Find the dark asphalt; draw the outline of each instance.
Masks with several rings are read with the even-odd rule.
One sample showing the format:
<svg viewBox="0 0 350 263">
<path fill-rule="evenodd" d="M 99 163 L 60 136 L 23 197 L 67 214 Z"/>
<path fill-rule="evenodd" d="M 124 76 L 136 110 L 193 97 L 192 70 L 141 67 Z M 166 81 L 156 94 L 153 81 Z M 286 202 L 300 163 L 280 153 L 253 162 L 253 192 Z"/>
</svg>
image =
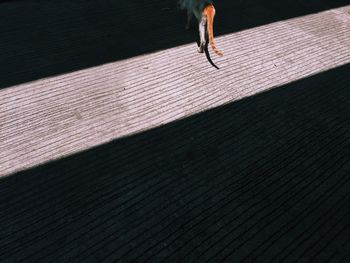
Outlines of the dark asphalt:
<svg viewBox="0 0 350 263">
<path fill-rule="evenodd" d="M 59 261 L 100 262 L 104 260 L 112 262 L 156 262 L 160 260 L 185 262 L 189 261 L 234 262 L 348 262 L 350 245 L 349 232 L 350 165 L 349 116 L 350 108 L 349 69 L 347 65 L 247 99 L 228 105 L 131 137 L 117 140 L 82 153 L 10 176 L 1 180 L 1 243 L 0 252 L 2 261 L 16 261 L 24 258 L 27 262 L 48 262 Z"/>
<path fill-rule="evenodd" d="M 181 16 L 176 9 L 176 0 L 130 0 L 126 1 L 110 0 L 93 1 L 89 0 L 27 0 L 23 1 L 14 0 L 10 1 L 0 1 L 0 30 L 1 34 L 0 49 L 0 88 L 6 87 L 46 77 L 74 71 L 142 54 L 190 43 L 197 39 L 197 32 L 184 32 L 185 16 Z M 283 0 L 239 0 L 231 1 L 217 1 L 216 7 L 218 15 L 215 20 L 215 35 L 221 35 L 286 19 L 314 13 L 349 4 L 350 0 Z"/>
</svg>

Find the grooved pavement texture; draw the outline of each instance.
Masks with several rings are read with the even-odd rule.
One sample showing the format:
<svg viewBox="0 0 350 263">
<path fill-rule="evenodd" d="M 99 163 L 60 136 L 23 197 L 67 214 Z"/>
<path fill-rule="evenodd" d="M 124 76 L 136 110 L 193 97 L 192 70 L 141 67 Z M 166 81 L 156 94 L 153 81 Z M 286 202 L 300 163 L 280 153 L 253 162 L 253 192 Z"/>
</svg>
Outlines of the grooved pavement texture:
<svg viewBox="0 0 350 263">
<path fill-rule="evenodd" d="M 97 34 L 101 28 L 112 28 L 112 11 L 106 7 L 115 7 L 114 1 L 102 1 L 101 10 L 90 1 L 67 2 L 16 1 L 0 3 L 7 14 L 34 13 L 30 25 L 40 32 L 45 29 L 46 42 L 52 44 L 40 53 L 40 41 L 24 42 L 23 34 L 34 38 L 34 33 L 19 30 L 19 23 L 8 28 L 0 45 L 4 51 L 0 69 L 18 67 L 18 72 L 8 72 L 0 89 L 0 191 L 0 262 L 160 262 L 350 262 L 350 176 L 350 120 L 350 10 L 348 6 L 318 9 L 317 5 L 299 6 L 311 10 L 303 14 L 297 11 L 284 19 L 260 20 L 250 28 L 224 30 L 215 42 L 225 55 L 221 58 L 211 56 L 219 71 L 210 65 L 204 55 L 196 53 L 196 44 L 187 41 L 197 37 L 174 24 L 157 24 L 146 14 L 151 7 L 162 15 L 161 21 L 179 16 L 170 1 L 154 1 L 150 6 L 140 1 L 132 1 L 120 9 L 132 16 L 128 41 L 117 48 L 119 53 L 109 53 L 112 43 Z M 158 25 L 154 30 L 163 30 L 162 43 L 153 51 L 148 43 L 137 42 L 138 33 L 143 37 L 148 28 L 142 25 Z M 250 1 L 249 8 L 261 18 L 274 10 L 275 1 Z M 55 14 L 55 9 L 68 7 L 67 16 L 60 15 L 39 26 L 34 14 Z M 222 21 L 217 14 L 218 25 L 231 22 L 227 13 L 240 7 L 239 3 L 231 4 L 222 0 Z M 82 53 L 69 53 L 79 50 L 71 40 L 75 39 L 79 26 L 85 23 L 93 27 L 86 37 L 79 35 Z M 89 56 L 97 56 L 88 48 L 100 46 L 101 57 L 81 62 Z M 70 10 L 76 11 L 78 25 L 68 25 Z M 166 41 L 182 33 L 186 36 L 172 46 Z M 94 35 L 101 38 L 98 45 L 89 38 Z M 103 55 L 114 57 L 114 61 L 107 61 Z M 58 25 L 63 31 L 49 31 Z"/>
</svg>

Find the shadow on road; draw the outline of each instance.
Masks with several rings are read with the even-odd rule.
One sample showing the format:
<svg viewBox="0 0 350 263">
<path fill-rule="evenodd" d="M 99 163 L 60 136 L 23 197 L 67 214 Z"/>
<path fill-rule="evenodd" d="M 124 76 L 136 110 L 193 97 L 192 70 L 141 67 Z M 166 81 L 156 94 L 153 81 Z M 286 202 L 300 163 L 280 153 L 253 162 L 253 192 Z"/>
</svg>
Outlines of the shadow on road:
<svg viewBox="0 0 350 263">
<path fill-rule="evenodd" d="M 21 1 L 0 1 L 0 30 L 1 34 L 0 49 L 0 88 L 6 87 L 50 76 L 73 71 L 168 48 L 196 41 L 198 37 L 196 31 L 188 32 L 184 30 L 185 19 L 182 13 L 176 10 L 176 0 L 138 0 L 122 1 L 102 0 L 98 1 L 80 0 L 45 1 L 37 0 L 31 0 Z M 303 1 L 287 0 L 283 1 L 275 0 L 224 0 L 216 2 L 217 15 L 215 21 L 215 34 L 220 35 L 285 19 L 304 15 L 348 4 L 350 2 L 342 0 L 324 1 L 315 0 Z"/>
<path fill-rule="evenodd" d="M 273 258 L 281 262 L 284 257 L 298 261 L 299 257 L 325 263 L 331 256 L 337 261 L 346 256 L 350 246 L 348 237 L 350 179 L 349 175 L 350 139 L 350 100 L 350 64 L 341 67 L 181 120 L 129 137 L 116 140 L 81 153 L 12 175 L 0 181 L 0 208 L 1 258 L 11 261 L 22 259 L 36 263 L 39 257 L 48 263 L 58 259 L 67 260 L 71 257 L 86 262 L 90 260 L 98 262 L 105 258 L 115 262 L 138 262 L 180 259 L 219 262 L 265 262 Z"/>
</svg>

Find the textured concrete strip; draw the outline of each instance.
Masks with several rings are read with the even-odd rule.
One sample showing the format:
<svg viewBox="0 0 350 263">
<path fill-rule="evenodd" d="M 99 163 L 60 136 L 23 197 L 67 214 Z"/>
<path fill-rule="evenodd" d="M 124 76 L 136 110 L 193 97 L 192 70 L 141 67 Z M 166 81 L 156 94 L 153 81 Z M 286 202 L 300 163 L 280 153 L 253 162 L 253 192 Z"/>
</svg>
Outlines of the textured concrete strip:
<svg viewBox="0 0 350 263">
<path fill-rule="evenodd" d="M 350 25 L 349 18 L 350 6 L 270 24 L 216 38 L 216 44 L 225 54 L 223 58 L 211 57 L 221 70 L 215 69 L 209 65 L 204 55 L 197 54 L 195 44 L 181 46 L 151 54 L 141 56 L 15 86 L 0 90 L 0 157 L 1 175 L 5 175 L 96 146 L 120 137 L 136 133 L 264 91 L 346 64 L 350 62 Z"/>
</svg>

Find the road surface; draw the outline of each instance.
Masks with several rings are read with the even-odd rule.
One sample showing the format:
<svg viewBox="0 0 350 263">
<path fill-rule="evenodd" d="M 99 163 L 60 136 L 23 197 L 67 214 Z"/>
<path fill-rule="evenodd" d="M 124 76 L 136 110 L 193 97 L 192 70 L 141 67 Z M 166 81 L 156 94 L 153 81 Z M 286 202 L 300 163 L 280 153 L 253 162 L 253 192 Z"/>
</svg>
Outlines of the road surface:
<svg viewBox="0 0 350 263">
<path fill-rule="evenodd" d="M 196 31 L 185 32 L 183 15 L 176 10 L 173 1 L 132 1 L 122 4 L 105 0 L 98 4 L 94 1 L 8 1 L 0 2 L 1 42 L 0 67 L 2 78 L 0 86 L 0 254 L 1 262 L 76 262 L 194 262 L 348 262 L 350 258 L 350 206 L 350 120 L 350 6 L 344 1 L 335 1 L 331 4 L 322 1 L 279 3 L 275 1 L 218 2 L 215 27 L 217 47 L 224 52 L 223 58 L 210 53 L 212 60 L 220 69 L 212 67 L 206 57 L 196 52 Z"/>
</svg>

